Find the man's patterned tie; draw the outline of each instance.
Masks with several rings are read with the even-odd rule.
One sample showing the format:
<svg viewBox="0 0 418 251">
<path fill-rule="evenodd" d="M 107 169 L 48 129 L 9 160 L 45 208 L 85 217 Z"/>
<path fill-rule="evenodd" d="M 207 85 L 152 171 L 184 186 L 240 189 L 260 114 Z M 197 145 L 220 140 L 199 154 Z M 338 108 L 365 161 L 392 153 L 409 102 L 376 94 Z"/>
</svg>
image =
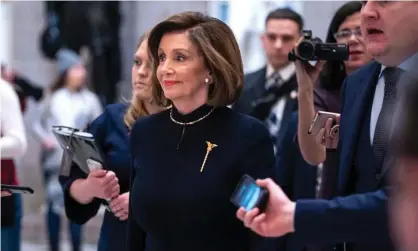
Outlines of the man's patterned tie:
<svg viewBox="0 0 418 251">
<path fill-rule="evenodd" d="M 395 107 L 396 97 L 396 85 L 398 81 L 401 74 L 401 69 L 393 67 L 388 67 L 383 70 L 383 75 L 385 84 L 384 91 L 384 97 L 382 106 L 377 122 L 373 139 L 372 150 L 373 150 L 373 154 L 378 162 L 381 163 L 385 154 L 388 144 L 392 125 L 393 113 Z"/>
<path fill-rule="evenodd" d="M 277 117 L 273 110 L 270 110 L 269 115 L 266 120 L 267 127 L 268 127 L 273 144 L 276 146 L 277 139 L 277 135 L 280 128 L 280 122 Z M 278 72 L 275 72 L 269 79 L 267 83 L 268 88 L 271 93 L 275 93 L 275 89 L 279 89 L 283 81 L 283 80 Z M 274 97 L 275 101 L 277 101 L 277 97 Z M 273 104 L 272 109 L 274 106 Z"/>
</svg>

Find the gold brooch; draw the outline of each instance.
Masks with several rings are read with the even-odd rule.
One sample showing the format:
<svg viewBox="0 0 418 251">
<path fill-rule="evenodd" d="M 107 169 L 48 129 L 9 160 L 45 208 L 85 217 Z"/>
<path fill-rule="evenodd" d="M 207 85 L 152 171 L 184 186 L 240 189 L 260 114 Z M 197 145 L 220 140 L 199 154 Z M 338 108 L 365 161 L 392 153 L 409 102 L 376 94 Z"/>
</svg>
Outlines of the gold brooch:
<svg viewBox="0 0 418 251">
<path fill-rule="evenodd" d="M 205 157 L 201 167 L 200 172 L 204 172 L 203 171 L 205 165 L 210 152 L 211 152 L 213 148 L 217 147 L 217 145 L 215 144 L 210 143 L 212 142 L 206 141 L 207 145 L 207 149 Z"/>
</svg>

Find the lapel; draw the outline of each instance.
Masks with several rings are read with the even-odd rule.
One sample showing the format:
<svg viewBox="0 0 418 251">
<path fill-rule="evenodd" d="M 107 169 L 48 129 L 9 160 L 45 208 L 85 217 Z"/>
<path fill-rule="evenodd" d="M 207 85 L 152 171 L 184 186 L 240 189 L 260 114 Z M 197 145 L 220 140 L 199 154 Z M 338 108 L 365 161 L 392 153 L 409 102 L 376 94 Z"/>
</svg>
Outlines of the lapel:
<svg viewBox="0 0 418 251">
<path fill-rule="evenodd" d="M 284 137 L 288 127 L 288 124 L 292 116 L 293 112 L 297 110 L 298 106 L 297 95 L 297 84 L 296 75 L 294 75 L 291 79 L 287 80 L 290 82 L 291 81 L 293 86 L 292 90 L 286 97 L 285 105 L 282 116 L 282 121 L 281 119 L 279 134 L 277 140 L 277 145 L 278 147 Z"/>
<path fill-rule="evenodd" d="M 355 162 L 355 153 L 358 142 L 360 130 L 365 117 L 368 106 L 373 99 L 375 87 L 376 86 L 381 67 L 378 63 L 374 62 L 362 71 L 357 78 L 353 76 L 348 78 L 346 90 L 344 98 L 344 106 L 341 118 L 341 124 L 343 137 L 340 138 L 345 141 L 340 146 L 340 161 L 339 190 L 343 195 L 349 181 L 351 168 Z"/>
<path fill-rule="evenodd" d="M 251 101 L 253 101 L 262 97 L 265 91 L 266 77 L 266 75 L 267 67 L 265 67 L 260 70 L 259 70 L 257 74 L 254 74 L 253 87 L 251 88 L 252 96 Z"/>
<path fill-rule="evenodd" d="M 285 107 L 283 112 L 282 119 L 280 124 L 280 128 L 278 134 L 277 140 L 276 142 L 277 146 L 279 146 L 285 135 L 287 131 L 288 125 L 289 127 L 289 122 L 292 116 L 293 112 L 297 110 L 298 103 L 297 102 L 297 98 L 295 98 L 287 97 Z"/>
</svg>

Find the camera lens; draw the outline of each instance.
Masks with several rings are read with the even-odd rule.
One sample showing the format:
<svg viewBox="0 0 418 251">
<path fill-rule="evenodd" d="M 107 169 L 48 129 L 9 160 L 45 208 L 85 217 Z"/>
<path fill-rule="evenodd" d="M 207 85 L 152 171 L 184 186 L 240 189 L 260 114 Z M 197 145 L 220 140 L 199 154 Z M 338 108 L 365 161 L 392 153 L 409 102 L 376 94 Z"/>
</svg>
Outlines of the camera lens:
<svg viewBox="0 0 418 251">
<path fill-rule="evenodd" d="M 309 60 L 313 58 L 314 56 L 315 49 L 313 44 L 309 41 L 303 41 L 298 45 L 297 50 L 298 48 L 298 55 L 301 59 L 305 60 Z"/>
</svg>

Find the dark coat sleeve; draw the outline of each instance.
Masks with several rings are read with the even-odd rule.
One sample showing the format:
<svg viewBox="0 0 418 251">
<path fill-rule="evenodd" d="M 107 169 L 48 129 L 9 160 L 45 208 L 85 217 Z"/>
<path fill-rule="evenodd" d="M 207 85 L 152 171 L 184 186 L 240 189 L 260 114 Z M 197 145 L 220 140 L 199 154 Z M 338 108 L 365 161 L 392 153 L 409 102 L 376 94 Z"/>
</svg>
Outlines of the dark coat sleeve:
<svg viewBox="0 0 418 251">
<path fill-rule="evenodd" d="M 32 97 L 38 102 L 41 100 L 44 94 L 44 90 L 42 88 L 38 87 L 33 83 L 27 79 L 21 76 L 16 76 L 14 79 L 14 84 L 18 85 L 22 90 L 24 98 L 25 97 Z"/>
<path fill-rule="evenodd" d="M 301 200 L 296 203 L 295 222 L 295 229 L 298 236 L 303 239 L 305 243 L 334 244 L 343 242 L 380 243 L 384 239 L 390 240 L 387 229 L 388 229 L 387 209 L 388 189 L 382 189 L 377 191 L 363 194 L 356 194 L 345 197 L 338 197 L 332 200 Z"/>
</svg>

